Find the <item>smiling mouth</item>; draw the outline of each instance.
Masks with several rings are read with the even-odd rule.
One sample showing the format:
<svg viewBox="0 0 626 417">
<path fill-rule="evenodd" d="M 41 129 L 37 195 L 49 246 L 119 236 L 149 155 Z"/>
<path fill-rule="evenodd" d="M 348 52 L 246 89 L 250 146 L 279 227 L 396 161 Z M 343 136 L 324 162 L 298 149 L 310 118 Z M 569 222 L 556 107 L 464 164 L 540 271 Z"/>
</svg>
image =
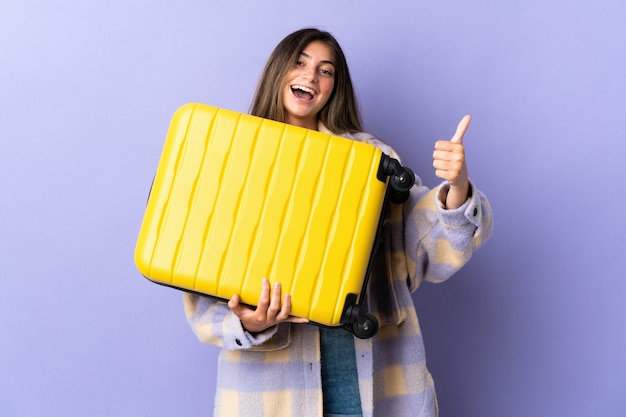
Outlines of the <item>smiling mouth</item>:
<svg viewBox="0 0 626 417">
<path fill-rule="evenodd" d="M 313 99 L 315 95 L 315 91 L 313 89 L 300 85 L 293 85 L 292 84 L 291 89 L 294 95 L 298 98 L 304 100 L 311 100 Z"/>
</svg>

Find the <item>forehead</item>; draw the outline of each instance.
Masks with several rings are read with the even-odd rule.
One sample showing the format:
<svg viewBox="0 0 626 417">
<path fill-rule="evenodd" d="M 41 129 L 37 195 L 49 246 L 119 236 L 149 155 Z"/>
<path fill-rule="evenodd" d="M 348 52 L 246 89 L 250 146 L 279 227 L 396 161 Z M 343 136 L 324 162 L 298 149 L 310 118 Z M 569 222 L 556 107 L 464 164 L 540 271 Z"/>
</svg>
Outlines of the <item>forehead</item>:
<svg viewBox="0 0 626 417">
<path fill-rule="evenodd" d="M 332 49 L 325 43 L 321 41 L 312 41 L 302 50 L 301 55 L 313 60 L 318 61 L 326 62 L 334 65 L 334 54 Z"/>
</svg>

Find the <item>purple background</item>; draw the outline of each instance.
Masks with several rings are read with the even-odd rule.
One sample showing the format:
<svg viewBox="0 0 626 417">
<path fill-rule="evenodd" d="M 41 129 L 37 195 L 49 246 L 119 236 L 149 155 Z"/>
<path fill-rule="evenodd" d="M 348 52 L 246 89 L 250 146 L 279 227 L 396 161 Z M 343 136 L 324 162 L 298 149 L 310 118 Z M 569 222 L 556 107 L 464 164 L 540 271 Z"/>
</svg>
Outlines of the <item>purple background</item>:
<svg viewBox="0 0 626 417">
<path fill-rule="evenodd" d="M 436 380 L 443 417 L 622 416 L 626 413 L 625 255 L 625 207 L 626 5 L 623 0 L 568 1 L 564 0 L 387 2 L 373 1 L 263 2 L 153 1 L 3 0 L 0 4 L 0 352 L 0 417 L 78 416 L 209 416 L 212 409 L 217 348 L 199 344 L 185 322 L 180 293 L 148 282 L 135 269 L 132 254 L 147 195 L 171 114 L 180 105 L 194 100 L 245 112 L 262 67 L 273 46 L 287 33 L 310 24 L 332 31 L 345 49 L 363 109 L 367 130 L 391 142 L 430 187 L 437 183 L 430 165 L 433 141 L 450 137 L 465 112 L 475 116 L 465 140 L 471 177 L 488 194 L 497 218 L 494 235 L 464 270 L 444 285 L 424 285 L 415 295 L 425 337 L 430 367 Z"/>
</svg>

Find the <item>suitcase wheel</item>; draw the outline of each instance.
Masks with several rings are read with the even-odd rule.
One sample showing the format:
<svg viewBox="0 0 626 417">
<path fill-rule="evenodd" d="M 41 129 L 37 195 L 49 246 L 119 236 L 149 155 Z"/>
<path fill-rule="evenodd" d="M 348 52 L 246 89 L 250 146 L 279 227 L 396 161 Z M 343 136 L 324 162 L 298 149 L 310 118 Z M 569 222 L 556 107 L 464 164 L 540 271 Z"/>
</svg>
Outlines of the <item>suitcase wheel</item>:
<svg viewBox="0 0 626 417">
<path fill-rule="evenodd" d="M 378 321 L 375 316 L 365 310 L 364 306 L 355 304 L 356 300 L 356 295 L 350 293 L 346 298 L 346 305 L 342 319 L 343 327 L 354 334 L 357 338 L 366 339 L 372 337 L 377 333 L 379 325 Z"/>
<path fill-rule="evenodd" d="M 393 175 L 390 179 L 391 181 L 390 185 L 397 191 L 402 192 L 409 191 L 413 185 L 415 181 L 415 176 L 412 170 L 406 167 L 402 167 L 400 174 Z"/>
<path fill-rule="evenodd" d="M 366 339 L 372 337 L 377 333 L 378 327 L 378 323 L 377 319 L 373 315 L 369 313 L 365 313 L 365 318 L 362 322 L 359 320 L 355 321 L 352 326 L 352 331 L 356 337 L 362 339 Z"/>
<path fill-rule="evenodd" d="M 402 166 L 399 161 L 384 154 L 379 169 L 379 178 L 384 178 L 389 176 L 389 198 L 392 203 L 400 204 L 405 202 L 408 199 L 409 191 L 415 182 L 415 175 L 410 168 Z"/>
</svg>

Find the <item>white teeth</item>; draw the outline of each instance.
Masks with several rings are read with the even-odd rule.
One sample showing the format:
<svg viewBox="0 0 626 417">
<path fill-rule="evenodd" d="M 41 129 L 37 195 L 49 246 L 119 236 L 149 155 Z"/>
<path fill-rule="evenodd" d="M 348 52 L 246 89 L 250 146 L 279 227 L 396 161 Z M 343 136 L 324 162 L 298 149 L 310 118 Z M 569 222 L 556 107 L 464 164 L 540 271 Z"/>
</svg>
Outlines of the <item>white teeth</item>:
<svg viewBox="0 0 626 417">
<path fill-rule="evenodd" d="M 301 85 L 294 85 L 290 88 L 294 89 L 298 89 L 311 94 L 312 95 L 316 94 L 314 93 L 316 92 L 312 89 Z"/>
</svg>

